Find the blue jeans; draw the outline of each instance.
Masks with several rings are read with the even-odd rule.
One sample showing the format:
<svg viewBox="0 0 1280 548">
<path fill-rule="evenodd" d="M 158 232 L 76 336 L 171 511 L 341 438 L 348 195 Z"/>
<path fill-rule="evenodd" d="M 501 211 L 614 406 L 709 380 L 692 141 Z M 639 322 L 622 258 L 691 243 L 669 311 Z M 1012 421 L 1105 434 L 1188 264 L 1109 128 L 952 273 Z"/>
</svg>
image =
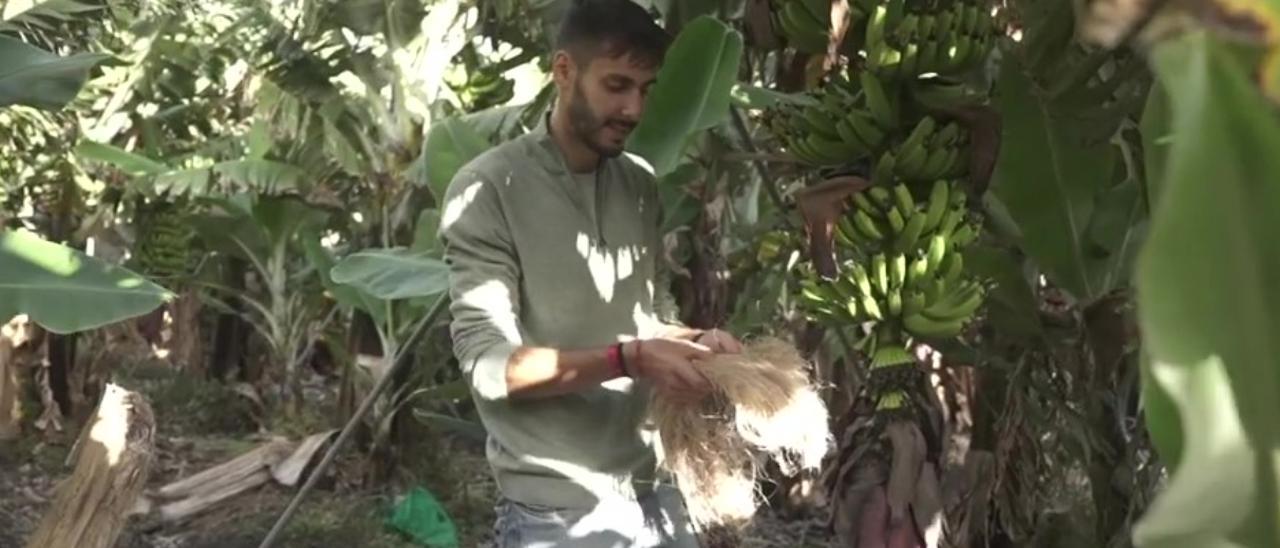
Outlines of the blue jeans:
<svg viewBox="0 0 1280 548">
<path fill-rule="evenodd" d="M 589 509 L 561 509 L 529 505 L 503 498 L 496 506 L 495 548 L 699 548 L 679 492 L 673 486 L 662 484 L 649 494 L 640 497 L 638 501 L 604 501 Z"/>
</svg>

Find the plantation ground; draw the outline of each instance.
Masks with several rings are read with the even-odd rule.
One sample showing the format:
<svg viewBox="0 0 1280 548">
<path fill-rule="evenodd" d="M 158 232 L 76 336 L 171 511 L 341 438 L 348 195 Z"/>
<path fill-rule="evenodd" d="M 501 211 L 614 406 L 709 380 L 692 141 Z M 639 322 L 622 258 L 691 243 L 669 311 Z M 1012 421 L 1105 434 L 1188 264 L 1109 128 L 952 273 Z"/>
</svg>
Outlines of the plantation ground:
<svg viewBox="0 0 1280 548">
<path fill-rule="evenodd" d="M 416 546 L 382 525 L 398 496 L 415 486 L 423 486 L 440 498 L 457 526 L 462 547 L 490 546 L 495 491 L 480 444 L 429 432 L 424 427 L 400 445 L 402 465 L 392 481 L 360 482 L 361 474 L 367 469 L 349 445 L 330 473 L 307 498 L 277 545 L 293 548 L 342 547 L 398 548 Z M 234 458 L 267 439 L 270 433 L 259 431 L 242 401 L 227 386 L 195 380 L 156 362 L 120 371 L 115 382 L 146 395 L 157 415 L 156 459 L 147 488 L 153 489 Z M 116 546 L 120 548 L 256 548 L 289 502 L 294 490 L 269 483 L 233 498 L 181 523 L 163 524 L 154 518 L 133 518 Z M 0 446 L 0 548 L 21 547 L 46 510 L 57 483 L 71 471 L 64 463 L 75 438 L 71 430 L 50 436 L 28 435 Z M 829 540 L 818 517 L 788 519 L 765 510 L 742 546 L 747 547 L 823 547 Z M 318 431 L 324 422 L 323 406 L 313 406 L 293 423 L 277 424 L 272 433 L 296 439 L 305 433 Z M 360 487 L 361 483 L 375 484 L 374 488 Z"/>
</svg>

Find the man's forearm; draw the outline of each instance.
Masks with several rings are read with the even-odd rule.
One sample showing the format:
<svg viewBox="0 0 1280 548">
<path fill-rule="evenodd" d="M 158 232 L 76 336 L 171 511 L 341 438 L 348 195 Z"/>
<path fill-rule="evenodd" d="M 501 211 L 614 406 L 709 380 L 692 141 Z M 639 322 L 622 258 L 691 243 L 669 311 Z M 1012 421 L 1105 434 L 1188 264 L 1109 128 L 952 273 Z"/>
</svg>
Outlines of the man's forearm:
<svg viewBox="0 0 1280 548">
<path fill-rule="evenodd" d="M 513 353 L 508 361 L 506 372 L 508 394 L 513 398 L 532 398 L 558 395 L 576 392 L 600 384 L 618 376 L 615 367 L 609 363 L 608 347 L 574 350 L 564 350 L 540 347 L 520 347 Z M 634 344 L 624 345 L 624 359 L 635 364 Z"/>
</svg>

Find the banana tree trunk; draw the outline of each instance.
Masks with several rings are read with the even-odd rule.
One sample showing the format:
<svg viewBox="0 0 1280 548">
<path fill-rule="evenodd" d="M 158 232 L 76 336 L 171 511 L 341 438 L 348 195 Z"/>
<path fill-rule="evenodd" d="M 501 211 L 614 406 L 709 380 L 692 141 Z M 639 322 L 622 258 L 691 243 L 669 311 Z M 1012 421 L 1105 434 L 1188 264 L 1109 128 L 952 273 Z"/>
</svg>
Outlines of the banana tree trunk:
<svg viewBox="0 0 1280 548">
<path fill-rule="evenodd" d="M 887 345 L 877 350 L 872 360 L 870 378 L 856 402 L 837 423 L 836 436 L 839 441 L 836 456 L 827 472 L 825 484 L 831 506 L 831 525 L 842 546 L 853 548 L 938 548 L 942 539 L 944 515 L 940 476 L 945 434 L 936 397 L 920 363 L 901 346 Z"/>
</svg>

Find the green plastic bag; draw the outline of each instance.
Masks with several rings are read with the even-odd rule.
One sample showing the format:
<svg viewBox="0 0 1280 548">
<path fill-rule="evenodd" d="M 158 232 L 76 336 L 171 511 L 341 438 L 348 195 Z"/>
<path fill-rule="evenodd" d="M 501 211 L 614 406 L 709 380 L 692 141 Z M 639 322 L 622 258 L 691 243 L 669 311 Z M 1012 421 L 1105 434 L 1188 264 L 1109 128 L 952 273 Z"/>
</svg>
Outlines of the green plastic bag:
<svg viewBox="0 0 1280 548">
<path fill-rule="evenodd" d="M 392 514 L 385 522 L 388 526 L 407 535 L 418 545 L 433 548 L 458 548 L 459 544 L 456 527 L 439 501 L 428 490 L 418 487 L 409 492 L 395 507 Z"/>
</svg>

